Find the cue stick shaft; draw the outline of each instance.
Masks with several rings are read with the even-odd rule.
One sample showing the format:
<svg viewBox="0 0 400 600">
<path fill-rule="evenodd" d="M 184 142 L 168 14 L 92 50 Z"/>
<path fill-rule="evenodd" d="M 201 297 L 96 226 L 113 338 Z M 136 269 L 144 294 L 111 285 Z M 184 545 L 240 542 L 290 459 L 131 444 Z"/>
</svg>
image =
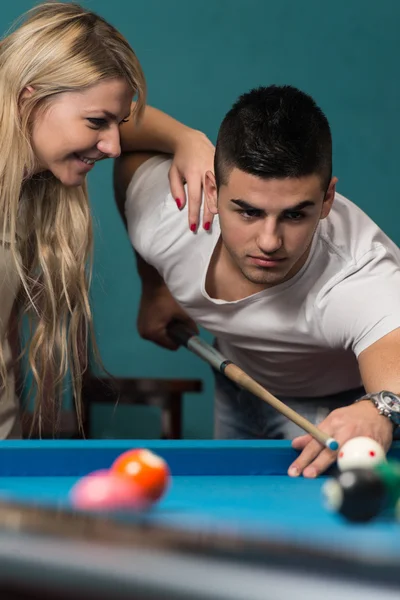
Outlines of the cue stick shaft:
<svg viewBox="0 0 400 600">
<path fill-rule="evenodd" d="M 225 358 L 223 355 L 193 332 L 187 325 L 181 322 L 173 321 L 168 325 L 167 330 L 168 334 L 175 342 L 185 346 L 191 351 L 207 362 L 218 371 L 241 387 L 249 391 L 270 405 L 300 427 L 323 445 L 330 449 L 337 449 L 338 445 L 336 441 L 330 436 L 319 429 L 309 421 L 277 398 L 231 361 Z"/>
</svg>

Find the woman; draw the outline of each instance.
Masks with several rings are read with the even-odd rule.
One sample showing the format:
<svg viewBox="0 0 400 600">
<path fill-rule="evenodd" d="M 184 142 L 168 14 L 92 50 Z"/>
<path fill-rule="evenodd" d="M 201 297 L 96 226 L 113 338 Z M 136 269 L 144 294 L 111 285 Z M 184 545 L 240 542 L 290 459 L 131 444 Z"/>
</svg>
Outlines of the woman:
<svg viewBox="0 0 400 600">
<path fill-rule="evenodd" d="M 86 344 L 92 321 L 88 297 L 90 255 L 92 247 L 92 228 L 86 184 L 86 175 L 100 159 L 117 157 L 123 151 L 151 149 L 173 153 L 175 158 L 170 174 L 171 188 L 179 206 L 184 204 L 183 179 L 187 180 L 194 200 L 191 204 L 191 220 L 197 222 L 201 185 L 201 174 L 212 166 L 213 148 L 205 136 L 184 126 L 156 110 L 145 107 L 145 81 L 139 62 L 126 40 L 110 25 L 97 15 L 72 3 L 45 3 L 29 12 L 23 24 L 3 40 L 0 47 L 0 88 L 3 92 L 0 107 L 0 201 L 2 241 L 0 249 L 0 336 L 0 372 L 1 386 L 0 409 L 0 438 L 20 437 L 21 433 L 9 342 L 10 317 L 18 292 L 23 300 L 23 308 L 32 325 L 27 354 L 35 385 L 36 407 L 35 414 L 41 423 L 43 419 L 53 422 L 57 415 L 64 380 L 68 370 L 71 374 L 79 424 L 81 420 L 80 391 Z"/>
</svg>

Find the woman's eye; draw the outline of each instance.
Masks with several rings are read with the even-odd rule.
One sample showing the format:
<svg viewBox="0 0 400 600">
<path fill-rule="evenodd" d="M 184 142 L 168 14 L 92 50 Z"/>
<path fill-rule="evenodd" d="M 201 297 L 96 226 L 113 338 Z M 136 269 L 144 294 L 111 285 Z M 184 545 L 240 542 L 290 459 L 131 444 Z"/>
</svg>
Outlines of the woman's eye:
<svg viewBox="0 0 400 600">
<path fill-rule="evenodd" d="M 106 125 L 107 123 L 107 121 L 103 118 L 88 118 L 87 120 L 93 125 L 97 128 L 99 128 Z"/>
</svg>

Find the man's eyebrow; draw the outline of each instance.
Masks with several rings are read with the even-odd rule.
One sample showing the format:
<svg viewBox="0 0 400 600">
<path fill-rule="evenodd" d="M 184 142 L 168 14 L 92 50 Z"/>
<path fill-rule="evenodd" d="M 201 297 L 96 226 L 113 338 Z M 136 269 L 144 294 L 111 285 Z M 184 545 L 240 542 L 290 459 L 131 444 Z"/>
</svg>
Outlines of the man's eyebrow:
<svg viewBox="0 0 400 600">
<path fill-rule="evenodd" d="M 260 212 L 264 212 L 263 209 L 258 208 L 253 206 L 249 203 L 243 200 L 239 199 L 231 199 L 230 201 L 234 204 L 245 210 L 259 210 Z"/>
<path fill-rule="evenodd" d="M 282 212 L 292 212 L 299 211 L 310 206 L 315 206 L 315 202 L 312 200 L 305 200 L 292 207 L 287 208 Z"/>
<path fill-rule="evenodd" d="M 313 200 L 305 200 L 292 207 L 287 207 L 281 212 L 285 213 L 299 211 L 305 208 L 316 205 Z M 261 212 L 265 212 L 265 210 L 261 208 L 252 205 L 246 201 L 239 199 L 231 199 L 231 202 L 244 210 L 256 210 Z"/>
</svg>

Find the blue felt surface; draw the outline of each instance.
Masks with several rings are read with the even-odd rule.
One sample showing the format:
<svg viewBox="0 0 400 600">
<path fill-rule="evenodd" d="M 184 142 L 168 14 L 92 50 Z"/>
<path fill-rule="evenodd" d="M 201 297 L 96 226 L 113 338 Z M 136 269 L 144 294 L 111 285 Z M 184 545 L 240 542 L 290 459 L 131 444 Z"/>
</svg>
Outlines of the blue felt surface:
<svg viewBox="0 0 400 600">
<path fill-rule="evenodd" d="M 368 524 L 349 524 L 336 515 L 330 513 L 323 507 L 321 487 L 326 479 L 308 480 L 303 478 L 291 479 L 285 473 L 294 455 L 288 442 L 224 443 L 152 442 L 146 446 L 167 457 L 174 473 L 168 494 L 143 518 L 167 525 L 212 532 L 225 530 L 237 533 L 331 548 L 366 556 L 374 561 L 384 558 L 400 557 L 400 524 L 382 519 Z M 102 442 L 98 443 L 86 442 L 50 442 L 6 443 L 0 446 L 0 496 L 31 503 L 69 507 L 68 492 L 80 476 L 96 468 L 108 467 L 114 457 L 128 448 L 142 446 L 140 442 Z M 391 456 L 399 459 L 400 447 L 395 445 Z"/>
<path fill-rule="evenodd" d="M 288 467 L 298 454 L 292 449 L 289 441 L 210 441 L 110 440 L 90 440 L 34 441 L 12 441 L 0 442 L 0 476 L 11 476 L 15 477 L 26 476 L 82 476 L 92 471 L 109 467 L 118 455 L 131 448 L 146 447 L 163 457 L 168 463 L 173 475 L 285 475 Z M 393 445 L 390 455 L 394 458 L 400 460 L 400 441 Z"/>
<path fill-rule="evenodd" d="M 173 475 L 254 475 L 285 474 L 290 463 L 298 455 L 286 441 L 269 442 L 225 441 L 221 442 L 205 441 L 151 441 L 147 440 L 111 441 L 78 441 L 30 441 L 24 442 L 14 441 L 0 443 L 0 476 L 82 476 L 92 471 L 109 467 L 118 455 L 126 450 L 139 447 L 146 447 L 161 456 L 167 461 Z"/>
</svg>

